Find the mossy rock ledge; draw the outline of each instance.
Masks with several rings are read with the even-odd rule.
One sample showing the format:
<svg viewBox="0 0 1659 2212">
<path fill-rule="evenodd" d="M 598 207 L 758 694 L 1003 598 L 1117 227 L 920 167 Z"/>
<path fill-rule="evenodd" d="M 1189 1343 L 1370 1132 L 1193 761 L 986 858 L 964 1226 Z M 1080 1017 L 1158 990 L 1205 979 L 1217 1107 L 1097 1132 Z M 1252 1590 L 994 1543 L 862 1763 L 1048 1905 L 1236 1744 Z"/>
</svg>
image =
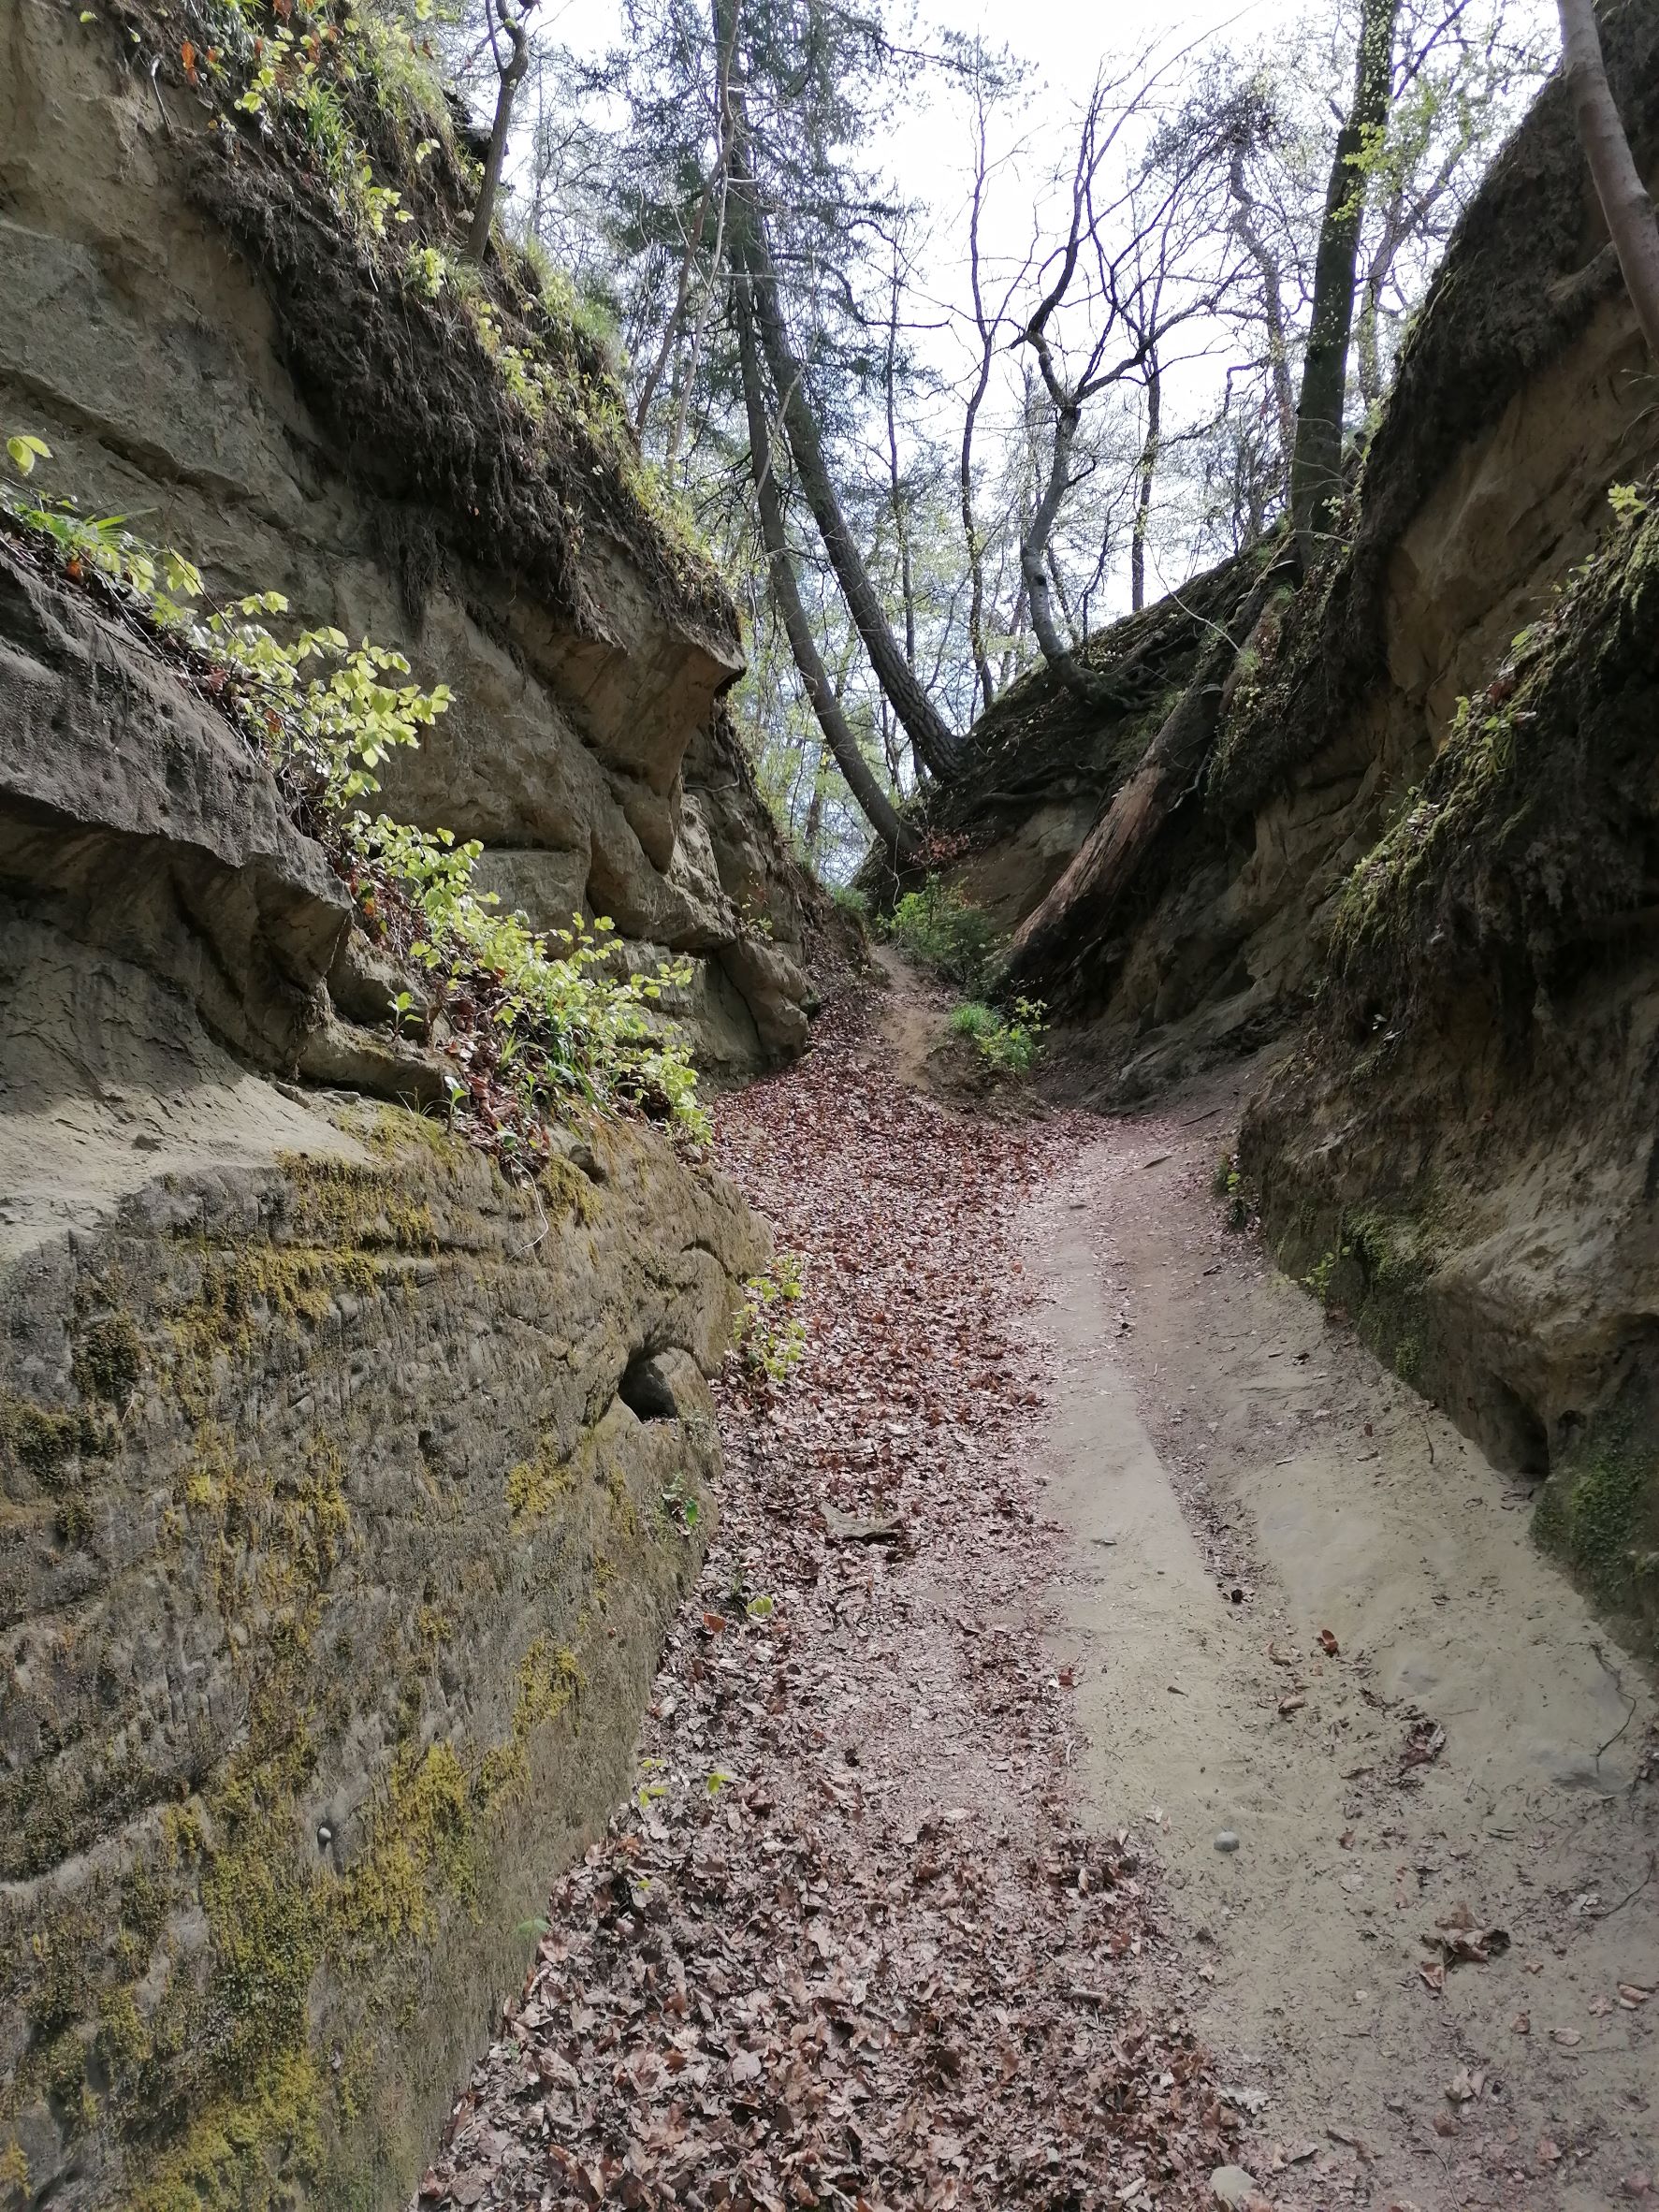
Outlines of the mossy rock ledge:
<svg viewBox="0 0 1659 2212">
<path fill-rule="evenodd" d="M 701 1556 L 663 1493 L 711 1499 L 720 1453 L 706 1375 L 724 1346 L 734 1275 L 760 1262 L 761 1244 L 736 1196 L 684 1170 L 649 1133 L 596 1128 L 532 1189 L 402 1109 L 362 1105 L 313 1153 L 164 1175 L 124 1197 L 110 1220 L 14 1251 L 0 1275 L 0 2181 L 8 2200 L 177 2212 L 205 2205 L 386 2206 L 406 2200 L 464 2069 L 525 1964 L 551 1879 L 595 1833 L 627 1783 L 636 1722 L 671 1615 Z"/>
<path fill-rule="evenodd" d="M 409 2201 L 456 2090 L 530 1960 L 548 1891 L 628 1788 L 638 1716 L 718 1506 L 719 1443 L 708 1383 L 767 1239 L 736 1191 L 653 1128 L 572 1102 L 530 1181 L 449 1128 L 440 1045 L 405 1035 L 394 953 L 195 666 L 89 579 L 67 580 L 24 531 L 0 541 L 0 2208 L 378 2212 Z M 458 702 L 387 806 L 486 841 L 485 873 L 537 923 L 608 912 L 638 968 L 677 948 L 694 964 L 684 1009 L 705 1064 L 736 1075 L 796 1049 L 806 1032 L 798 891 L 717 704 L 738 662 L 729 608 L 638 516 L 611 541 L 590 515 L 568 546 L 564 589 L 496 572 L 419 486 L 380 483 L 298 386 L 265 279 L 185 191 L 204 118 L 175 82 L 118 65 L 107 22 L 0 0 L 0 226 L 13 294 L 0 323 L 0 414 L 52 446 L 51 484 L 198 558 L 214 590 L 283 589 L 301 618 L 400 647 Z M 418 578 L 395 554 L 437 547 Z"/>
</svg>

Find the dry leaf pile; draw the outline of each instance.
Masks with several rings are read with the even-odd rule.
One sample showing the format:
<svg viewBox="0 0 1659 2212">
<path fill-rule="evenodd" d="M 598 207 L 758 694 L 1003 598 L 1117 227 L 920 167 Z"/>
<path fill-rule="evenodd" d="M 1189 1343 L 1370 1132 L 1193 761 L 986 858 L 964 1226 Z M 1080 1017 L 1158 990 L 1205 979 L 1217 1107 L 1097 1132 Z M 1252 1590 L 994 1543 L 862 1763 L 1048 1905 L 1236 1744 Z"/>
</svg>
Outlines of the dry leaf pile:
<svg viewBox="0 0 1659 2212">
<path fill-rule="evenodd" d="M 866 1011 L 845 1003 L 826 1016 L 803 1065 L 720 1106 L 720 1157 L 807 1266 L 805 1356 L 782 1385 L 729 1364 L 720 1393 L 727 1461 L 720 1520 L 699 1590 L 671 1636 L 642 1742 L 636 1795 L 555 1897 L 535 1971 L 454 2115 L 446 2148 L 419 2192 L 422 2206 L 840 2207 L 1183 2207 L 1201 2205 L 1238 2130 L 1186 2024 L 1158 1999 L 1162 1950 L 1128 1840 L 1086 1836 L 1071 1813 L 1067 1686 L 1045 1667 L 1034 1621 L 1055 1539 L 1034 1512 L 1033 1416 L 1043 1376 L 1026 1332 L 1013 1225 L 1023 1198 L 1068 1142 L 1065 1128 L 986 1124 L 895 1086 L 870 1045 Z"/>
</svg>

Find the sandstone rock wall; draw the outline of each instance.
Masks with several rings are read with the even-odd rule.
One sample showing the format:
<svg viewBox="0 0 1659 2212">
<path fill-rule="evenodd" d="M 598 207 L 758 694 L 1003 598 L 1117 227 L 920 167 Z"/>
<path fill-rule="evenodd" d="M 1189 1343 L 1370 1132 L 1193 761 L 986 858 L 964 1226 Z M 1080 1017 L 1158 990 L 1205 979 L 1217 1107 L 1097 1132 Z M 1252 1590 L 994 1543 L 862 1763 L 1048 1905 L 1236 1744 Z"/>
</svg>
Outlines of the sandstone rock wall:
<svg viewBox="0 0 1659 2212">
<path fill-rule="evenodd" d="M 643 1128 L 578 1119 L 536 1183 L 515 1185 L 437 1121 L 358 1093 L 287 1080 L 327 1012 L 349 908 L 320 851 L 295 829 L 241 738 L 125 625 L 0 546 L 0 2186 L 11 2202 L 167 2212 L 202 2205 L 391 2205 L 407 2199 L 458 2080 L 526 1955 L 548 1885 L 626 1786 L 635 1723 L 676 1600 L 698 1564 L 720 1455 L 706 1376 L 722 1355 L 738 1279 L 764 1262 L 764 1241 L 739 1198 Z"/>
<path fill-rule="evenodd" d="M 453 2090 L 522 1970 L 548 1887 L 627 1786 L 637 1714 L 715 1511 L 719 1448 L 707 1383 L 765 1239 L 738 1197 L 648 1128 L 575 1114 L 535 1183 L 514 1183 L 416 1105 L 443 1096 L 432 1056 L 400 1038 L 388 974 L 339 880 L 202 683 L 102 595 L 0 533 L 0 2203 L 154 2212 L 400 2205 L 416 2183 Z M 473 346 L 470 461 L 522 525 L 510 544 L 412 474 L 410 421 L 366 444 L 299 362 L 293 300 L 202 186 L 203 163 L 247 184 L 173 69 L 124 68 L 110 24 L 26 0 L 0 0 L 0 427 L 49 442 L 47 486 L 199 559 L 213 591 L 284 590 L 298 618 L 399 646 L 457 705 L 386 786 L 392 809 L 488 842 L 482 873 L 537 923 L 610 913 L 632 965 L 691 956 L 682 1010 L 711 1069 L 737 1076 L 800 1046 L 806 1025 L 801 949 L 821 910 L 781 850 L 718 700 L 738 664 L 735 621 L 719 586 L 635 508 L 616 526 L 489 438 L 509 433 Z M 408 379 L 386 402 L 409 408 L 448 372 L 442 319 L 407 307 Z M 319 293 L 345 344 L 375 336 L 372 299 L 358 329 Z"/>
<path fill-rule="evenodd" d="M 1242 1159 L 1280 1259 L 1506 1464 L 1543 1481 L 1538 1525 L 1613 1610 L 1651 1637 L 1659 1619 L 1659 1236 L 1651 1130 L 1659 1099 L 1655 1032 L 1652 475 L 1659 458 L 1652 371 L 1623 293 L 1561 85 L 1552 82 L 1496 164 L 1449 248 L 1361 471 L 1342 545 L 1283 607 L 1233 699 L 1204 783 L 1173 815 L 1112 942 L 1034 980 L 1069 1016 L 1074 1082 L 1084 1096 L 1133 1097 L 1229 1052 L 1273 1042 L 1279 1055 L 1244 1117 Z M 1159 711 L 1084 727 L 1040 677 L 984 720 L 958 818 L 970 841 L 960 877 L 1012 924 L 1035 907 L 1142 749 Z M 1639 159 L 1659 172 L 1659 13 L 1630 0 L 1602 12 L 1610 70 Z M 1158 640 L 1171 683 L 1192 664 L 1191 630 L 1167 606 L 1121 625 L 1092 648 L 1099 666 L 1122 666 Z M 1620 484 L 1644 487 L 1648 515 L 1620 522 L 1608 496 Z"/>
<path fill-rule="evenodd" d="M 481 880 L 510 895 L 538 927 L 606 913 L 630 941 L 691 956 L 698 978 L 685 1008 L 706 1066 L 737 1076 L 798 1049 L 806 1038 L 803 883 L 751 794 L 731 807 L 715 709 L 741 665 L 735 614 L 715 583 L 665 590 L 626 532 L 589 517 L 562 554 L 559 590 L 524 566 L 524 548 L 478 527 L 479 498 L 416 465 L 415 423 L 449 405 L 478 476 L 529 513 L 546 488 L 489 458 L 490 424 L 465 421 L 475 399 L 444 352 L 476 374 L 475 346 L 460 315 L 412 310 L 400 320 L 326 226 L 313 222 L 302 269 L 282 256 L 310 218 L 276 165 L 226 153 L 201 102 L 164 72 L 122 68 L 109 31 L 33 0 L 0 0 L 0 249 L 7 277 L 0 322 L 0 423 L 43 436 L 53 450 L 50 485 L 184 550 L 220 591 L 283 590 L 298 618 L 406 649 L 421 681 L 448 683 L 456 703 L 418 753 L 400 760 L 385 782 L 389 810 L 489 846 Z M 384 377 L 382 436 L 368 435 L 322 371 L 308 315 L 323 320 L 346 358 L 327 363 L 336 376 Z"/>
</svg>

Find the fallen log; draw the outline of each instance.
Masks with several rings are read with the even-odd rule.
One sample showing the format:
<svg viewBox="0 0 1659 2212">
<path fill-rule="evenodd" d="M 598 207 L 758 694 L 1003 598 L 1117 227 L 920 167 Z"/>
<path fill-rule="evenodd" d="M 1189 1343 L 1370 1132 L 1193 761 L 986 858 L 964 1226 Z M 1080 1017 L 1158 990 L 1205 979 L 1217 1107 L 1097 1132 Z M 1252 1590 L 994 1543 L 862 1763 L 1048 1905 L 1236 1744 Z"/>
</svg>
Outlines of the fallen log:
<svg viewBox="0 0 1659 2212">
<path fill-rule="evenodd" d="M 1227 702 L 1238 680 L 1246 648 L 1277 591 L 1294 574 L 1287 558 L 1268 565 L 1203 649 L 1192 677 L 1153 738 L 1140 764 L 1120 788 L 1059 880 L 1020 927 L 1011 941 L 1008 969 L 1012 982 L 1037 982 L 1064 945 L 1070 962 L 1109 928 L 1161 830 L 1201 781 Z"/>
</svg>

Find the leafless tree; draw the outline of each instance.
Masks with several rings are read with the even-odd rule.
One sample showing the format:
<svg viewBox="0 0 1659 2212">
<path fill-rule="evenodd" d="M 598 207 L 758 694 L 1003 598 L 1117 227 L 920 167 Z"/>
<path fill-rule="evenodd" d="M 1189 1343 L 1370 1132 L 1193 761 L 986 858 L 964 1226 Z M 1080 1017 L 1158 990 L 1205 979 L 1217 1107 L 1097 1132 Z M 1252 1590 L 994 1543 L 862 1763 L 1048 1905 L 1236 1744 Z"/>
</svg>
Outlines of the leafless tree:
<svg viewBox="0 0 1659 2212">
<path fill-rule="evenodd" d="M 1155 166 L 1139 163 L 1128 183 L 1114 177 L 1111 159 L 1132 128 L 1146 120 L 1150 83 L 1145 69 L 1111 80 L 1098 79 L 1084 112 L 1070 180 L 1068 234 L 1043 266 L 1043 290 L 1020 336 L 1036 360 L 1049 409 L 1051 428 L 1046 472 L 1021 544 L 1021 571 L 1035 636 L 1055 674 L 1075 693 L 1105 707 L 1127 704 L 1122 682 L 1084 663 L 1055 621 L 1051 551 L 1055 529 L 1069 495 L 1089 464 L 1078 464 L 1078 437 L 1088 403 L 1110 387 L 1150 378 L 1161 347 L 1184 323 L 1212 310 L 1233 278 L 1230 266 L 1197 281 L 1198 207 L 1190 193 L 1200 170 L 1183 158 Z M 1058 318 L 1067 307 L 1084 311 L 1088 326 L 1081 348 L 1069 357 L 1057 336 Z"/>
</svg>

